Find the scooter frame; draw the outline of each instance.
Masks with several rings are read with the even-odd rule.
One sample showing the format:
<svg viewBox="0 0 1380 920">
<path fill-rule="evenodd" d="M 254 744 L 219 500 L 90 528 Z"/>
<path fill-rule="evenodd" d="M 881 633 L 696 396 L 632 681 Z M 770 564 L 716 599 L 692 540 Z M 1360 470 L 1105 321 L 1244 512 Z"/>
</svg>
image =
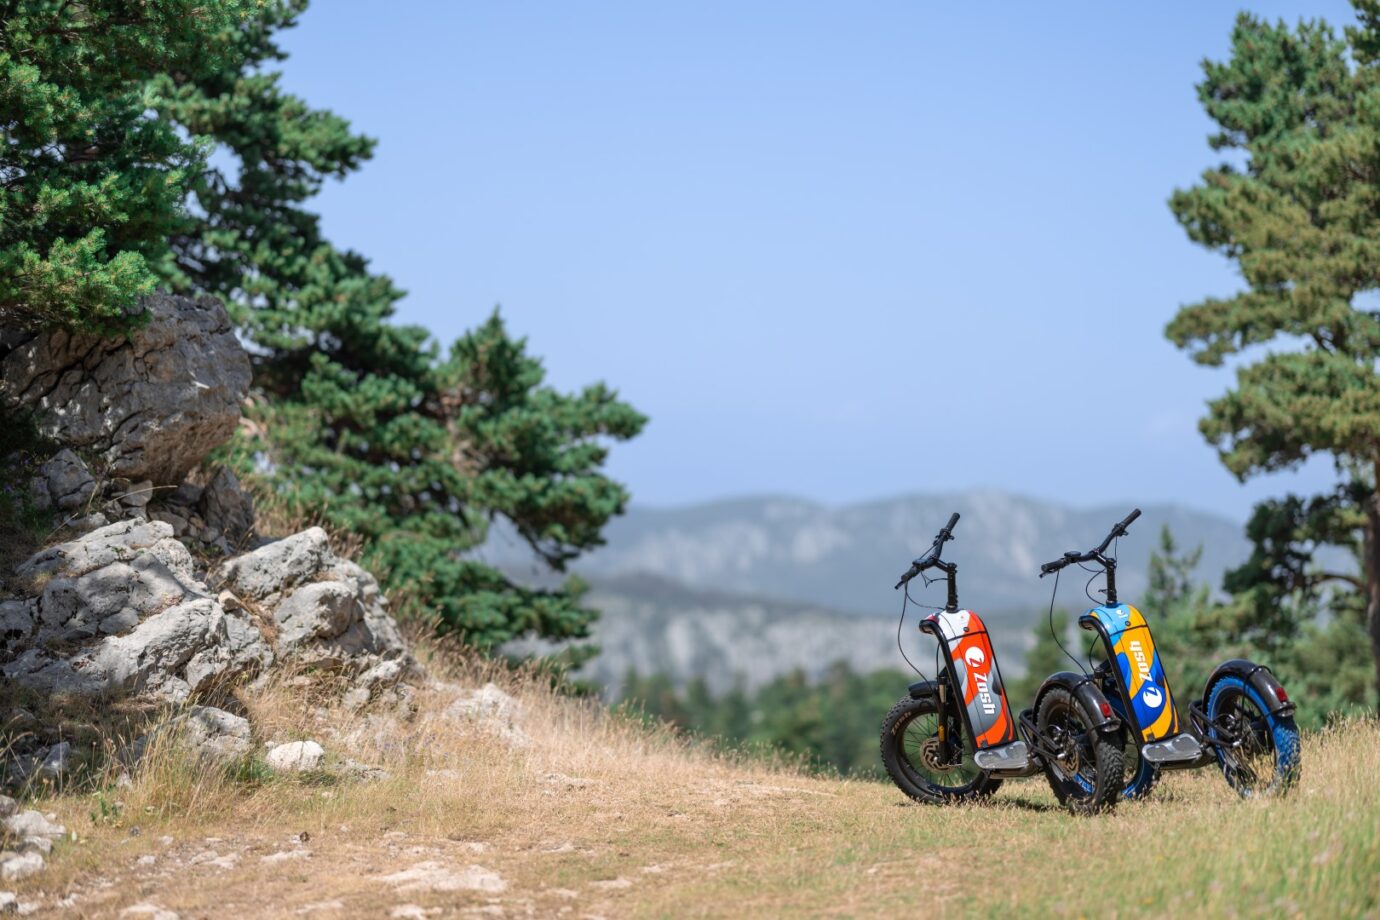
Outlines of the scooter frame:
<svg viewBox="0 0 1380 920">
<path fill-rule="evenodd" d="M 1079 627 L 1097 633 L 1108 657 L 1092 672 L 1105 696 L 1116 698 L 1130 738 L 1137 746 L 1140 757 L 1162 770 L 1189 769 L 1218 764 L 1218 749 L 1227 760 L 1241 743 L 1228 728 L 1208 717 L 1207 709 L 1212 690 L 1221 678 L 1234 675 L 1253 688 L 1265 703 L 1268 716 L 1290 717 L 1296 710 L 1283 687 L 1268 667 L 1245 659 L 1231 659 L 1218 665 L 1205 683 L 1202 698 L 1188 704 L 1189 726 L 1181 728 L 1170 688 L 1147 621 L 1136 607 L 1118 602 L 1116 586 L 1116 557 L 1106 555 L 1106 549 L 1142 513 L 1137 509 L 1115 526 L 1100 546 L 1085 553 L 1069 552 L 1061 559 L 1042 566 L 1041 578 L 1071 563 L 1094 562 L 1102 566 L 1106 577 L 1106 602 L 1080 616 Z M 1129 639 L 1126 648 L 1119 648 L 1127 634 L 1143 630 L 1145 645 L 1137 649 Z M 1158 694 L 1161 699 L 1153 705 L 1154 697 L 1147 701 L 1147 692 Z M 1156 715 L 1153 723 L 1146 725 L 1147 713 Z"/>
<path fill-rule="evenodd" d="M 942 735 L 947 718 L 957 711 L 974 745 L 974 763 L 983 771 L 1000 778 L 1027 777 L 1048 770 L 1065 782 L 1078 780 L 1062 767 L 1063 756 L 1057 741 L 1040 735 L 1035 716 L 1046 693 L 1060 686 L 1070 692 L 1094 720 L 1089 729 L 1103 734 L 1120 728 L 1121 721 L 1096 681 L 1088 675 L 1060 671 L 1043 681 L 1032 707 L 1022 710 L 1013 724 L 999 666 L 984 623 L 976 613 L 958 607 L 956 579 L 957 563 L 940 560 L 935 551 L 917 561 L 898 587 L 923 568 L 939 568 L 947 582 L 947 601 L 944 610 L 922 618 L 918 629 L 935 637 L 942 652 L 948 679 L 926 680 L 911 684 L 907 689 L 912 699 L 933 698 L 937 703 L 942 744 L 951 743 Z M 987 741 L 998 722 L 975 725 L 970 706 L 966 705 L 969 663 L 960 656 L 956 659 L 955 646 L 973 639 L 991 663 L 985 683 L 997 693 L 1000 710 L 997 715 L 1007 723 L 995 742 Z M 935 544 L 940 547 L 959 517 L 955 513 Z"/>
</svg>

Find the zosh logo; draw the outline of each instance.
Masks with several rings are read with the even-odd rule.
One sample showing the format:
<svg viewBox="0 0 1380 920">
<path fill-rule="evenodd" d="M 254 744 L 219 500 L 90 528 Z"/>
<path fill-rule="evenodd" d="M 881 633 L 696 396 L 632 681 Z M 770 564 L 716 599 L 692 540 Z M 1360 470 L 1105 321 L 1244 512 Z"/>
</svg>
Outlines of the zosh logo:
<svg viewBox="0 0 1380 920">
<path fill-rule="evenodd" d="M 1146 656 L 1139 641 L 1133 640 L 1129 646 L 1131 652 L 1136 662 L 1137 671 L 1143 684 L 1141 695 L 1141 700 L 1152 709 L 1158 708 L 1163 702 L 1163 695 L 1151 677 L 1151 662 Z"/>
<path fill-rule="evenodd" d="M 969 671 L 977 687 L 977 699 L 983 712 L 989 715 L 995 715 L 997 711 L 994 699 L 990 691 L 990 672 L 984 674 L 978 670 L 986 662 L 986 656 L 981 648 L 974 646 L 966 650 L 963 656 Z"/>
</svg>

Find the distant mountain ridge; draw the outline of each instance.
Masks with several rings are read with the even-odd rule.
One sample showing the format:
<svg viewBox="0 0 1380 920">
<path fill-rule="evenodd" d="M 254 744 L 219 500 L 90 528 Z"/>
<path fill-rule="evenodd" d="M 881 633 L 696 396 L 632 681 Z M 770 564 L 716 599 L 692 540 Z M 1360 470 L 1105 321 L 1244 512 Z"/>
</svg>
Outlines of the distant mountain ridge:
<svg viewBox="0 0 1380 920">
<path fill-rule="evenodd" d="M 982 613 L 993 627 L 1003 668 L 1012 677 L 1024 669 L 1020 658 L 1048 605 L 1052 579 L 1038 579 L 1039 564 L 1068 550 L 1092 547 L 1132 508 L 1131 504 L 1073 508 L 994 490 L 903 497 L 836 507 L 782 496 L 747 497 L 676 508 L 633 507 L 606 527 L 608 545 L 580 559 L 575 568 L 594 585 L 588 601 L 602 612 L 593 640 L 604 649 L 584 675 L 605 684 L 612 696 L 627 670 L 665 673 L 679 684 L 700 676 L 719 692 L 741 679 L 750 688 L 796 668 L 817 676 L 834 660 L 845 660 L 860 670 L 905 666 L 896 649 L 895 620 L 902 596 L 891 588 L 914 556 L 924 551 L 953 510 L 962 516 L 944 556 L 959 565 L 960 602 Z M 1143 504 L 1143 514 L 1120 545 L 1118 585 L 1121 598 L 1135 602 L 1147 588 L 1149 559 L 1166 524 L 1184 549 L 1204 546 L 1199 579 L 1217 587 L 1224 571 L 1246 559 L 1249 549 L 1240 524 L 1220 516 L 1169 504 Z M 485 547 L 486 557 L 516 572 L 530 566 L 530 558 L 517 540 L 500 535 Z M 1083 591 L 1088 577 L 1073 568 L 1060 578 L 1059 607 L 1079 611 L 1090 604 Z M 910 655 L 931 650 L 932 642 L 914 634 L 918 611 L 913 609 L 902 638 Z M 924 589 L 917 582 L 912 595 L 919 604 L 943 604 L 942 585 Z"/>
<path fill-rule="evenodd" d="M 892 586 L 913 557 L 924 551 L 953 510 L 962 516 L 944 556 L 959 565 L 960 600 L 974 609 L 1025 609 L 1046 604 L 1051 583 L 1038 577 L 1039 565 L 1069 550 L 1090 548 L 1134 506 L 1131 502 L 1078 509 L 994 489 L 946 494 L 908 496 L 834 507 L 791 497 L 752 497 L 674 508 L 633 507 L 606 527 L 608 545 L 581 559 L 576 569 L 592 576 L 656 575 L 696 588 L 750 594 L 869 614 L 894 613 L 899 603 Z M 1199 573 L 1215 589 L 1224 571 L 1246 559 L 1249 549 L 1238 521 L 1172 504 L 1145 503 L 1142 515 L 1120 545 L 1119 590 L 1128 600 L 1142 595 L 1148 583 L 1148 563 L 1162 527 L 1167 524 L 1182 548 L 1204 547 Z M 1075 607 L 1084 587 L 1074 570 L 1064 575 L 1060 598 Z M 937 585 L 925 597 L 943 598 Z"/>
</svg>

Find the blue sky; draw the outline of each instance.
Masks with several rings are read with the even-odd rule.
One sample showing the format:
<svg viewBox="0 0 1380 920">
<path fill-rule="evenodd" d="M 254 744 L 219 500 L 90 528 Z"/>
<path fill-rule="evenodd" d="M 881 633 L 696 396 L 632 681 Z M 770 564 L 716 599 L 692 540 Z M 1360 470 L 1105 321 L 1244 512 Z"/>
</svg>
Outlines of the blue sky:
<svg viewBox="0 0 1380 920">
<path fill-rule="evenodd" d="M 906 492 L 998 487 L 1070 503 L 1178 501 L 1243 518 L 1258 497 L 1330 481 L 1330 464 L 1238 486 L 1195 430 L 1204 402 L 1227 387 L 1231 372 L 1198 368 L 1162 338 L 1177 305 L 1237 289 L 1231 264 L 1188 243 L 1164 202 L 1215 161 L 1194 89 L 1203 56 L 1224 56 L 1236 7 L 1230 4 L 685 3 L 374 3 L 320 0 L 286 39 L 285 85 L 381 139 L 375 160 L 317 201 L 332 239 L 366 254 L 410 292 L 399 315 L 448 341 L 499 305 L 512 330 L 525 335 L 561 388 L 605 379 L 652 419 L 641 438 L 615 448 L 610 467 L 642 503 L 670 504 L 765 491 L 842 502 Z M 1250 5 L 1270 17 L 1352 19 L 1344 2 Z"/>
</svg>

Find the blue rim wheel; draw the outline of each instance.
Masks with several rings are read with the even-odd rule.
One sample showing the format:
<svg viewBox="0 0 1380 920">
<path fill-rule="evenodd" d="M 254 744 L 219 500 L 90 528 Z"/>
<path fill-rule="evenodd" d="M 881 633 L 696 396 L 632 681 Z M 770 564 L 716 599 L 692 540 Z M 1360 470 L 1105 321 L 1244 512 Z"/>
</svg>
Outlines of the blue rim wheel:
<svg viewBox="0 0 1380 920">
<path fill-rule="evenodd" d="M 1208 700 L 1209 736 L 1214 740 L 1230 743 L 1229 747 L 1214 747 L 1221 769 L 1228 783 L 1243 797 L 1286 792 L 1297 780 L 1300 767 L 1300 745 L 1298 729 L 1291 717 L 1272 714 L 1257 690 L 1241 677 L 1231 675 L 1220 678 L 1211 688 Z"/>
<path fill-rule="evenodd" d="M 1123 757 L 1126 767 L 1127 781 L 1120 796 L 1125 800 L 1135 800 L 1147 797 L 1159 780 L 1161 773 L 1159 768 L 1139 756 L 1139 747 L 1133 738 L 1133 731 L 1127 718 L 1124 705 L 1119 695 L 1112 695 L 1108 700 L 1123 724 Z"/>
</svg>

